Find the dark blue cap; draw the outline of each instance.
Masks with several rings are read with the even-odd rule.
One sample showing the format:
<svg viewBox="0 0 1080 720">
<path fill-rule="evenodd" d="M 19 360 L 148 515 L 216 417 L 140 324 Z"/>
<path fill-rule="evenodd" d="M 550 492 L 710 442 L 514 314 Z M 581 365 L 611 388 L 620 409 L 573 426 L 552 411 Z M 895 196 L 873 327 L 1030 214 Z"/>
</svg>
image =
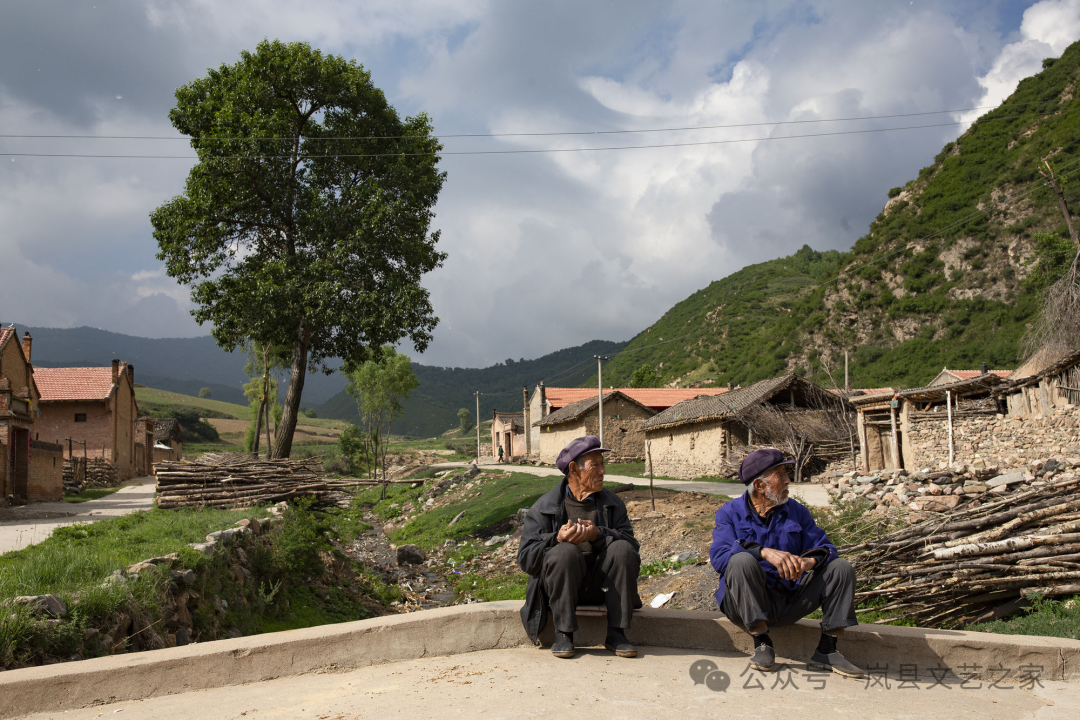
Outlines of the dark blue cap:
<svg viewBox="0 0 1080 720">
<path fill-rule="evenodd" d="M 610 449 L 602 448 L 599 440 L 596 436 L 588 435 L 587 436 L 576 438 L 564 447 L 558 456 L 556 463 L 557 468 L 565 475 L 568 474 L 569 464 L 584 455 L 591 452 L 610 452 Z"/>
<path fill-rule="evenodd" d="M 785 460 L 782 451 L 772 448 L 764 448 L 749 453 L 741 462 L 738 474 L 740 480 L 744 485 L 748 485 L 765 472 L 780 465 L 794 464 L 794 460 Z"/>
</svg>

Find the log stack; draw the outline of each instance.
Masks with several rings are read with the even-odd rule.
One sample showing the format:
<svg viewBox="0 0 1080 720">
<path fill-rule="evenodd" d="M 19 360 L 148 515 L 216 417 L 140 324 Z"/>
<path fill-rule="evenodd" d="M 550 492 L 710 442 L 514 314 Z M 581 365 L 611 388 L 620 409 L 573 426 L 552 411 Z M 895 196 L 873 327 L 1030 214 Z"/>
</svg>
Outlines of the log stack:
<svg viewBox="0 0 1080 720">
<path fill-rule="evenodd" d="M 182 461 L 169 461 L 155 464 L 154 469 L 157 486 L 158 507 L 164 509 L 195 507 L 239 508 L 259 504 L 268 504 L 303 496 L 312 496 L 324 501 L 330 495 L 373 482 L 350 478 L 333 480 L 322 477 L 322 463 L 316 459 L 248 460 L 219 465 Z"/>
<path fill-rule="evenodd" d="M 857 601 L 879 601 L 872 609 L 886 614 L 878 623 L 913 618 L 921 627 L 955 627 L 997 619 L 1013 614 L 1036 596 L 1080 595 L 1080 477 L 1068 474 L 1044 487 L 1029 489 L 974 507 L 947 512 L 865 543 L 840 548 L 840 552 L 854 564 L 860 583 Z"/>
<path fill-rule="evenodd" d="M 65 492 L 77 494 L 87 487 L 111 487 L 118 484 L 118 476 L 115 468 L 106 461 L 99 458 L 86 458 L 77 457 L 65 459 L 62 475 Z"/>
</svg>

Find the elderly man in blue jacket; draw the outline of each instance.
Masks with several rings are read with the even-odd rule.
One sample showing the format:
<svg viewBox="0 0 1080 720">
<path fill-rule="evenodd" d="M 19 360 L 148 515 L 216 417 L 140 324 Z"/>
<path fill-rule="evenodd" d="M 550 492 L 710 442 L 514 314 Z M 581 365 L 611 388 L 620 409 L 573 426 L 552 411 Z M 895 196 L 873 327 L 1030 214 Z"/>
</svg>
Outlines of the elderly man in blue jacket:
<svg viewBox="0 0 1080 720">
<path fill-rule="evenodd" d="M 717 512 L 710 554 L 711 565 L 721 576 L 715 597 L 723 614 L 750 632 L 754 640 L 753 669 L 769 671 L 776 667 L 774 646 L 769 634 L 770 627 L 789 625 L 822 607 L 821 638 L 809 666 L 859 678 L 865 673 L 837 652 L 837 639 L 846 627 L 857 625 L 854 606 L 855 574 L 850 562 L 839 558 L 837 550 L 814 521 L 806 507 L 788 497 L 790 464 L 779 450 L 768 448 L 749 453 L 740 465 L 739 477 L 748 490 L 741 496 L 723 505 Z"/>
</svg>

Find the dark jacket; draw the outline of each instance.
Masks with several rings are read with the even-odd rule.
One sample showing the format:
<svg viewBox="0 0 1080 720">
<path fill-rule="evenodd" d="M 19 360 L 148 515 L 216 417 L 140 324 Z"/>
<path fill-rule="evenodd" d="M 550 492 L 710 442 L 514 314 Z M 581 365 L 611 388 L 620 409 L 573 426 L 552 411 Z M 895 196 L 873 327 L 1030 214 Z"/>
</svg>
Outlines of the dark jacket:
<svg viewBox="0 0 1080 720">
<path fill-rule="evenodd" d="M 756 558 L 765 574 L 768 591 L 793 592 L 799 583 L 782 579 L 775 567 L 760 557 L 762 547 L 780 550 L 796 555 L 817 557 L 816 572 L 838 557 L 836 548 L 816 524 L 808 510 L 795 500 L 789 499 L 770 513 L 766 522 L 750 506 L 749 491 L 741 496 L 724 504 L 717 510 L 710 555 L 711 566 L 719 575 L 719 586 L 715 596 L 719 608 L 726 594 L 725 571 L 731 556 L 741 552 L 749 552 Z"/>
<path fill-rule="evenodd" d="M 518 566 L 530 576 L 527 587 L 526 602 L 521 611 L 522 621 L 531 640 L 535 643 L 546 622 L 549 605 L 540 582 L 540 576 L 546 551 L 557 544 L 556 536 L 559 528 L 568 521 L 564 503 L 566 493 L 567 481 L 564 477 L 560 484 L 535 502 L 528 512 L 524 524 L 517 557 Z M 640 545 L 633 535 L 633 531 L 624 503 L 616 494 L 605 488 L 591 496 L 595 500 L 597 509 L 597 526 L 601 528 L 601 536 L 593 544 L 599 554 L 618 536 L 630 542 L 637 551 Z M 616 531 L 617 535 L 604 531 L 605 528 Z"/>
</svg>

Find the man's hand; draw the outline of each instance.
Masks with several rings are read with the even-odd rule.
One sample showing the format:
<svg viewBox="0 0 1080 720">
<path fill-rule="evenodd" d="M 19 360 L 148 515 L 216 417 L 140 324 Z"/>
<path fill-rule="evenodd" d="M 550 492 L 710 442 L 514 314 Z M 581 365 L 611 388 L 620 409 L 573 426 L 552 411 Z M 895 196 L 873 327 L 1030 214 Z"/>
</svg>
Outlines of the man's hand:
<svg viewBox="0 0 1080 720">
<path fill-rule="evenodd" d="M 575 523 L 569 522 L 562 526 L 558 532 L 556 538 L 558 542 L 570 542 L 578 545 L 582 542 L 596 540 L 599 536 L 599 528 L 589 520 L 584 520 Z"/>
<path fill-rule="evenodd" d="M 781 578 L 791 581 L 795 581 L 805 572 L 815 567 L 817 561 L 813 558 L 806 558 L 770 548 L 762 548 L 761 557 L 776 568 Z"/>
</svg>

